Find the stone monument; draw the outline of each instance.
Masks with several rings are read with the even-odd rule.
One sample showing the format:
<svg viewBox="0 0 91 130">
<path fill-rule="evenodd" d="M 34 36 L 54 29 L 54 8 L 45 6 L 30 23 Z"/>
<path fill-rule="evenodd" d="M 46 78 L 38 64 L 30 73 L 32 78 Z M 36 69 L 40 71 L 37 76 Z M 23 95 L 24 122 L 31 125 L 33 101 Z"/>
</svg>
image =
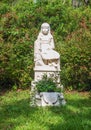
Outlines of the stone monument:
<svg viewBox="0 0 91 130">
<path fill-rule="evenodd" d="M 33 92 L 36 87 L 36 82 L 40 81 L 45 73 L 48 77 L 52 77 L 55 81 L 57 85 L 58 88 L 61 88 L 60 81 L 60 56 L 58 52 L 56 51 L 55 50 L 54 40 L 52 35 L 50 31 L 50 25 L 48 23 L 44 23 L 41 25 L 41 29 L 37 39 L 34 44 L 34 60 L 35 64 L 34 69 L 34 81 L 32 81 L 32 87 L 31 92 L 32 90 Z M 38 106 L 58 106 L 62 104 L 62 103 L 65 104 L 65 101 L 62 93 L 55 92 L 49 93 L 51 94 L 44 92 L 42 93 L 36 93 L 34 99 L 35 97 L 35 104 Z"/>
</svg>

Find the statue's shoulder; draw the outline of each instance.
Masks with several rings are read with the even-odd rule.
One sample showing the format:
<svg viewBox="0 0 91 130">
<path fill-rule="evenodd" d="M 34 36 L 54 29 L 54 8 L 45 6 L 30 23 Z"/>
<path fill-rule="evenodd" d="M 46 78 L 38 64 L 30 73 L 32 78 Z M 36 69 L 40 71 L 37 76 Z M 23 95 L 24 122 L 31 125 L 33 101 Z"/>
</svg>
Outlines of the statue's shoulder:
<svg viewBox="0 0 91 130">
<path fill-rule="evenodd" d="M 53 38 L 53 37 L 51 33 L 50 32 L 49 36 L 52 40 Z"/>
<path fill-rule="evenodd" d="M 38 37 L 42 37 L 44 35 L 40 32 L 38 36 Z"/>
</svg>

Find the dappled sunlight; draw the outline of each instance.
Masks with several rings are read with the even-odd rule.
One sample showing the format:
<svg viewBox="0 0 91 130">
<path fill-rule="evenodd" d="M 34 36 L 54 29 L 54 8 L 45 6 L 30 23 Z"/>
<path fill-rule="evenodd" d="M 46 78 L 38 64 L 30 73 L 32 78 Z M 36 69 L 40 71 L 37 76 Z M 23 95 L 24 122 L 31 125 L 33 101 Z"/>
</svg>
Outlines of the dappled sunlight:
<svg viewBox="0 0 91 130">
<path fill-rule="evenodd" d="M 60 130 L 61 127 L 63 129 L 61 130 L 70 129 L 75 129 L 80 130 L 84 128 L 85 129 L 90 130 L 91 124 L 91 120 L 90 122 L 91 116 L 91 101 L 88 95 L 87 96 L 83 96 L 78 93 L 77 94 L 71 93 L 71 96 L 70 94 L 66 94 L 65 96 L 67 103 L 65 106 L 55 107 L 30 107 L 30 99 L 29 90 L 24 90 L 26 91 L 17 92 L 13 92 L 7 93 L 3 96 L 1 96 L 0 105 L 1 103 L 0 110 L 0 124 L 1 124 L 0 128 L 7 129 L 14 129 L 18 130 L 19 129 L 24 130 L 22 129 L 28 130 L 26 129 L 33 130 Z"/>
</svg>

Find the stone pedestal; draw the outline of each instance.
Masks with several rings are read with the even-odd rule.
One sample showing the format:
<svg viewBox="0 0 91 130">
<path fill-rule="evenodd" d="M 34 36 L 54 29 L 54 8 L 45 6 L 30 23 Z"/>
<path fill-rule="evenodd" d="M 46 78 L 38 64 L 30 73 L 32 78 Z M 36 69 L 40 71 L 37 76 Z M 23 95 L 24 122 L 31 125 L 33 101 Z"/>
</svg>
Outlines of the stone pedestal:
<svg viewBox="0 0 91 130">
<path fill-rule="evenodd" d="M 50 66 L 50 67 L 45 65 L 45 66 L 42 67 L 40 66 L 36 68 L 34 68 L 34 81 L 36 82 L 42 79 L 43 77 L 43 75 L 47 75 L 47 77 L 49 77 L 53 79 L 55 83 L 56 82 L 57 83 L 57 87 L 61 86 L 60 85 L 60 70 L 58 70 L 55 68 Z"/>
<path fill-rule="evenodd" d="M 32 104 L 35 106 L 58 106 L 65 105 L 66 103 L 65 99 L 64 98 L 63 93 L 55 92 L 42 92 L 38 93 L 36 89 L 36 82 L 37 82 L 43 78 L 43 75 L 47 75 L 47 77 L 51 77 L 54 81 L 55 83 L 56 81 L 57 87 L 60 87 L 60 90 L 62 85 L 60 85 L 60 70 L 55 69 L 57 68 L 52 67 L 44 66 L 46 67 L 42 67 L 38 66 L 40 67 L 34 68 L 34 75 L 35 73 L 34 77 L 34 81 L 32 83 L 32 89 L 33 97 L 34 99 Z"/>
</svg>

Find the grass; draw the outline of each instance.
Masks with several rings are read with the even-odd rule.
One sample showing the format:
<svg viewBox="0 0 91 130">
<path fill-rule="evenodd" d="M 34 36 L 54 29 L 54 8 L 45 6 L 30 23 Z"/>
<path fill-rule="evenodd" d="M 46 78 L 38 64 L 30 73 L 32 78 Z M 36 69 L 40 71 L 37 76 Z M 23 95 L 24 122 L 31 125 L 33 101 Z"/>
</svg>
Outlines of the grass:
<svg viewBox="0 0 91 130">
<path fill-rule="evenodd" d="M 65 94 L 65 98 L 67 102 L 66 106 L 56 107 L 37 108 L 34 108 L 30 107 L 30 99 L 29 90 L 20 90 L 16 91 L 10 91 L 5 93 L 0 96 L 0 130 L 90 130 L 91 128 L 91 101 L 89 93 L 66 92 Z"/>
</svg>

